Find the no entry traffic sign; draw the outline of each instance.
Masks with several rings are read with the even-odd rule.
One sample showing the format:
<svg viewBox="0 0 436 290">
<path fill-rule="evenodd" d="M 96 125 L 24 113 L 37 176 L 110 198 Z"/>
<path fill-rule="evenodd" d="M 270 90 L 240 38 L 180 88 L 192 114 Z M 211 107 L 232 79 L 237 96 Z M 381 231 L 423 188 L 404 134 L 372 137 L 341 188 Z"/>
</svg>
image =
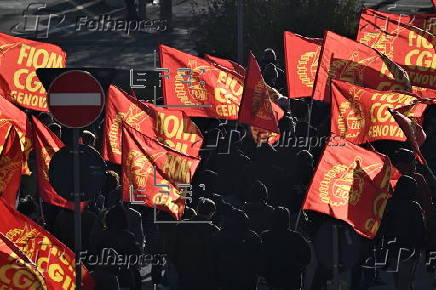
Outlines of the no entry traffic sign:
<svg viewBox="0 0 436 290">
<path fill-rule="evenodd" d="M 52 82 L 48 92 L 48 107 L 54 118 L 60 123 L 65 126 L 73 128 L 79 128 L 86 127 L 97 119 L 103 109 L 104 103 L 104 92 L 99 82 L 89 72 L 77 70 L 63 73 Z"/>
</svg>

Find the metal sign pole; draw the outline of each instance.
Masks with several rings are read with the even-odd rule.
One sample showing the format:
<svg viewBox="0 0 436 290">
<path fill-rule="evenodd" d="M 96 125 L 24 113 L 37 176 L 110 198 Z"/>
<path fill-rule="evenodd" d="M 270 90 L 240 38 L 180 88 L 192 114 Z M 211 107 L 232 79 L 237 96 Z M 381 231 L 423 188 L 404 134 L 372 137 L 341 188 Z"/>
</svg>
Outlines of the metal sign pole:
<svg viewBox="0 0 436 290">
<path fill-rule="evenodd" d="M 73 172 L 74 202 L 75 238 L 75 245 L 76 265 L 76 269 L 75 273 L 76 277 L 76 289 L 81 289 L 81 271 L 80 258 L 79 260 L 81 249 L 81 221 L 80 198 L 80 173 L 79 138 L 79 129 L 74 127 L 73 132 Z"/>
</svg>

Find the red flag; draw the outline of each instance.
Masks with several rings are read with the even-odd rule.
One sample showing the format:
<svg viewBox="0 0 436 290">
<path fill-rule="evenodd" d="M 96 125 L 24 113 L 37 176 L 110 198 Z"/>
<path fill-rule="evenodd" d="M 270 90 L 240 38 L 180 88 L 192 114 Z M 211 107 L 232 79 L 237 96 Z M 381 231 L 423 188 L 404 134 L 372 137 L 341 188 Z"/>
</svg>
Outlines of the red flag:
<svg viewBox="0 0 436 290">
<path fill-rule="evenodd" d="M 2 222 L 0 224 L 0 233 L 7 237 L 24 255 L 36 265 L 38 270 L 44 278 L 47 285 L 47 289 L 75 289 L 75 254 L 47 231 L 30 219 L 7 205 L 0 198 L 0 213 Z M 94 284 L 92 279 L 84 266 L 82 266 L 82 289 L 93 289 Z"/>
<path fill-rule="evenodd" d="M 0 274 L 0 288 L 5 289 L 11 289 L 15 290 L 22 289 L 30 290 L 43 289 L 53 289 L 53 287 L 49 288 L 46 284 L 42 275 L 38 271 L 35 264 L 29 259 L 9 240 L 2 234 L 0 232 Z"/>
<path fill-rule="evenodd" d="M 396 29 L 392 26 L 388 25 L 388 21 L 393 21 L 417 27 L 432 34 L 436 34 L 436 14 L 397 14 L 387 13 L 367 8 L 362 10 L 360 17 L 359 26 L 359 34 L 370 32 L 376 32 L 380 29 L 374 29 L 377 27 L 391 34 L 391 28 Z"/>
<path fill-rule="evenodd" d="M 245 79 L 243 96 L 241 101 L 241 105 L 239 113 L 239 122 L 254 126 L 258 128 L 267 130 L 271 132 L 280 133 L 278 126 L 278 120 L 284 116 L 284 112 L 278 105 L 273 102 L 272 98 L 276 98 L 277 92 L 266 84 L 262 76 L 260 68 L 253 54 L 250 52 L 248 64 L 248 71 Z"/>
<path fill-rule="evenodd" d="M 312 96 L 314 83 L 318 67 L 318 63 L 321 50 L 321 46 L 323 41 L 321 38 L 307 38 L 292 32 L 284 31 L 284 38 L 285 58 L 287 81 L 289 94 L 289 98 L 295 98 Z"/>
<path fill-rule="evenodd" d="M 417 95 L 423 98 L 427 99 L 436 98 L 436 90 L 433 90 L 429 88 L 424 88 L 413 86 L 412 88 L 412 92 Z"/>
<path fill-rule="evenodd" d="M 436 89 L 436 60 L 436 53 L 434 43 L 436 43 L 436 37 L 432 34 L 421 29 L 415 26 L 410 25 L 391 19 L 387 18 L 381 27 L 374 21 L 367 21 L 364 27 L 359 32 L 357 38 L 358 41 L 377 50 L 402 66 L 408 73 L 411 85 Z"/>
<path fill-rule="evenodd" d="M 143 134 L 126 124 L 123 125 L 122 145 L 122 172 L 123 200 L 153 208 L 155 205 L 157 209 L 169 212 L 177 219 L 180 219 L 183 214 L 185 203 L 185 194 L 180 191 L 184 190 L 177 185 L 189 185 L 200 160 L 198 157 L 191 156 L 180 153 L 170 148 Z"/>
<path fill-rule="evenodd" d="M 49 181 L 49 177 L 48 175 L 50 162 L 55 152 L 59 151 L 64 145 L 62 141 L 42 123 L 38 119 L 33 116 L 32 119 L 33 130 L 34 134 L 33 134 L 36 157 L 37 177 L 39 194 L 43 201 L 56 206 L 69 209 L 74 210 L 74 203 L 66 200 L 66 199 L 56 193 Z M 83 201 L 81 205 L 82 208 L 87 204 Z"/>
<path fill-rule="evenodd" d="M 15 207 L 17 193 L 20 185 L 23 159 L 23 154 L 20 147 L 20 140 L 18 134 L 13 126 L 10 126 L 9 133 L 5 143 L 2 147 L 0 158 L 0 194 L 7 204 L 12 207 Z"/>
<path fill-rule="evenodd" d="M 21 149 L 25 156 L 23 163 L 22 173 L 25 174 L 30 175 L 30 170 L 27 165 L 28 157 L 32 149 L 31 134 L 33 133 L 28 129 L 30 125 L 27 119 L 26 113 L 22 111 L 14 105 L 4 98 L 0 96 L 0 140 L 5 140 L 7 129 L 12 124 L 15 128 L 18 134 L 20 139 Z"/>
<path fill-rule="evenodd" d="M 241 79 L 244 79 L 246 71 L 244 67 L 241 65 L 233 61 L 212 56 L 208 54 L 205 54 L 204 59 L 208 61 L 212 62 L 217 66 L 225 70 L 230 70 L 231 73 L 239 75 Z"/>
<path fill-rule="evenodd" d="M 331 101 L 329 82 L 329 77 L 343 81 L 378 90 L 389 91 L 397 90 L 402 91 L 411 91 L 407 74 L 402 68 L 391 61 L 379 52 L 362 44 L 328 31 L 325 35 L 323 47 L 321 54 L 320 60 L 313 97 L 314 99 L 329 102 Z"/>
<path fill-rule="evenodd" d="M 240 75 L 228 69 L 209 61 L 203 59 L 164 45 L 159 45 L 161 67 L 170 70 L 166 73 L 169 77 L 163 77 L 163 88 L 164 100 L 166 105 L 177 106 L 172 109 L 180 110 L 180 106 L 186 106 L 182 109 L 188 116 L 217 118 L 222 119 L 237 119 L 239 107 L 243 91 L 243 80 Z"/>
<path fill-rule="evenodd" d="M 115 86 L 111 85 L 107 93 L 105 123 L 104 129 L 102 155 L 104 159 L 114 163 L 121 164 L 121 123 L 125 122 L 137 130 L 180 152 L 195 156 L 199 156 L 199 151 L 202 145 L 203 138 L 199 129 L 184 112 L 171 110 L 164 108 L 155 106 L 149 103 L 141 103 L 125 92 Z"/>
<path fill-rule="evenodd" d="M 250 126 L 250 131 L 253 139 L 255 143 L 259 145 L 263 143 L 273 144 L 277 142 L 280 138 L 280 134 L 275 133 L 261 128 L 253 127 L 255 126 Z M 245 68 L 240 65 L 239 64 L 229 60 L 219 58 L 205 54 L 205 59 L 213 62 L 217 65 L 221 66 L 222 69 L 227 69 L 232 71 L 232 72 L 240 75 L 242 80 L 245 78 L 246 72 Z"/>
<path fill-rule="evenodd" d="M 58 46 L 52 44 L 34 41 L 5 34 L 0 33 L 0 76 L 4 81 L 0 88 L 0 96 L 2 91 L 5 98 L 23 107 L 40 111 L 48 111 L 46 91 L 37 77 L 36 72 L 36 68 L 63 68 L 66 64 L 66 53 Z"/>
<path fill-rule="evenodd" d="M 391 164 L 388 157 L 373 151 L 366 150 L 345 140 L 341 146 L 337 146 L 331 138 L 325 148 L 310 186 L 303 206 L 304 210 L 311 210 L 327 214 L 334 218 L 343 220 L 352 226 L 357 233 L 368 238 L 374 238 L 378 230 L 389 195 L 389 189 L 391 174 Z"/>
<path fill-rule="evenodd" d="M 400 127 L 388 111 L 389 108 L 397 108 L 414 103 L 417 99 L 413 94 L 409 94 L 396 92 L 386 92 L 369 89 L 357 86 L 349 83 L 333 80 L 331 85 L 332 89 L 331 124 L 331 132 L 336 135 L 341 136 L 355 144 L 360 144 L 377 140 L 390 140 L 405 141 L 406 137 Z M 408 117 L 421 117 L 426 106 L 414 106 L 407 114 Z"/>
</svg>

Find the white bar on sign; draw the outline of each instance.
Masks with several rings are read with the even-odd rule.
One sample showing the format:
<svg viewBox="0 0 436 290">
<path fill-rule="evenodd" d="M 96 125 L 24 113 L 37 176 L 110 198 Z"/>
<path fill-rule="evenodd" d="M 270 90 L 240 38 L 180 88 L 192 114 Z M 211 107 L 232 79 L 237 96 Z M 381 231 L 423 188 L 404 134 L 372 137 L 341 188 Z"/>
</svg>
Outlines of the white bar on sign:
<svg viewBox="0 0 436 290">
<path fill-rule="evenodd" d="M 101 105 L 101 94 L 97 93 L 51 93 L 49 100 L 51 106 L 96 106 Z"/>
</svg>

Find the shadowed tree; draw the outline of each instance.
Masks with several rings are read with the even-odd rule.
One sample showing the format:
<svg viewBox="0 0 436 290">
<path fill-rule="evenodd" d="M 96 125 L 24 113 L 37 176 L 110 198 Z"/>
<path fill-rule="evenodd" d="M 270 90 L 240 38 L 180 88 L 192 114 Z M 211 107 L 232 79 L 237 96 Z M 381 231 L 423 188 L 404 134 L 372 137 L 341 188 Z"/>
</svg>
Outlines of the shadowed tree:
<svg viewBox="0 0 436 290">
<path fill-rule="evenodd" d="M 283 55 L 283 31 L 288 30 L 309 37 L 323 37 L 324 30 L 331 30 L 342 35 L 354 38 L 355 36 L 361 7 L 358 1 L 352 0 L 257 0 L 245 0 L 244 11 L 244 54 L 250 49 L 257 53 L 268 47 L 275 49 L 279 55 Z M 194 1 L 193 7 L 194 19 L 192 37 L 196 44 L 196 49 L 200 55 L 205 53 L 236 60 L 236 0 L 210 0 L 207 8 L 203 8 Z"/>
</svg>

